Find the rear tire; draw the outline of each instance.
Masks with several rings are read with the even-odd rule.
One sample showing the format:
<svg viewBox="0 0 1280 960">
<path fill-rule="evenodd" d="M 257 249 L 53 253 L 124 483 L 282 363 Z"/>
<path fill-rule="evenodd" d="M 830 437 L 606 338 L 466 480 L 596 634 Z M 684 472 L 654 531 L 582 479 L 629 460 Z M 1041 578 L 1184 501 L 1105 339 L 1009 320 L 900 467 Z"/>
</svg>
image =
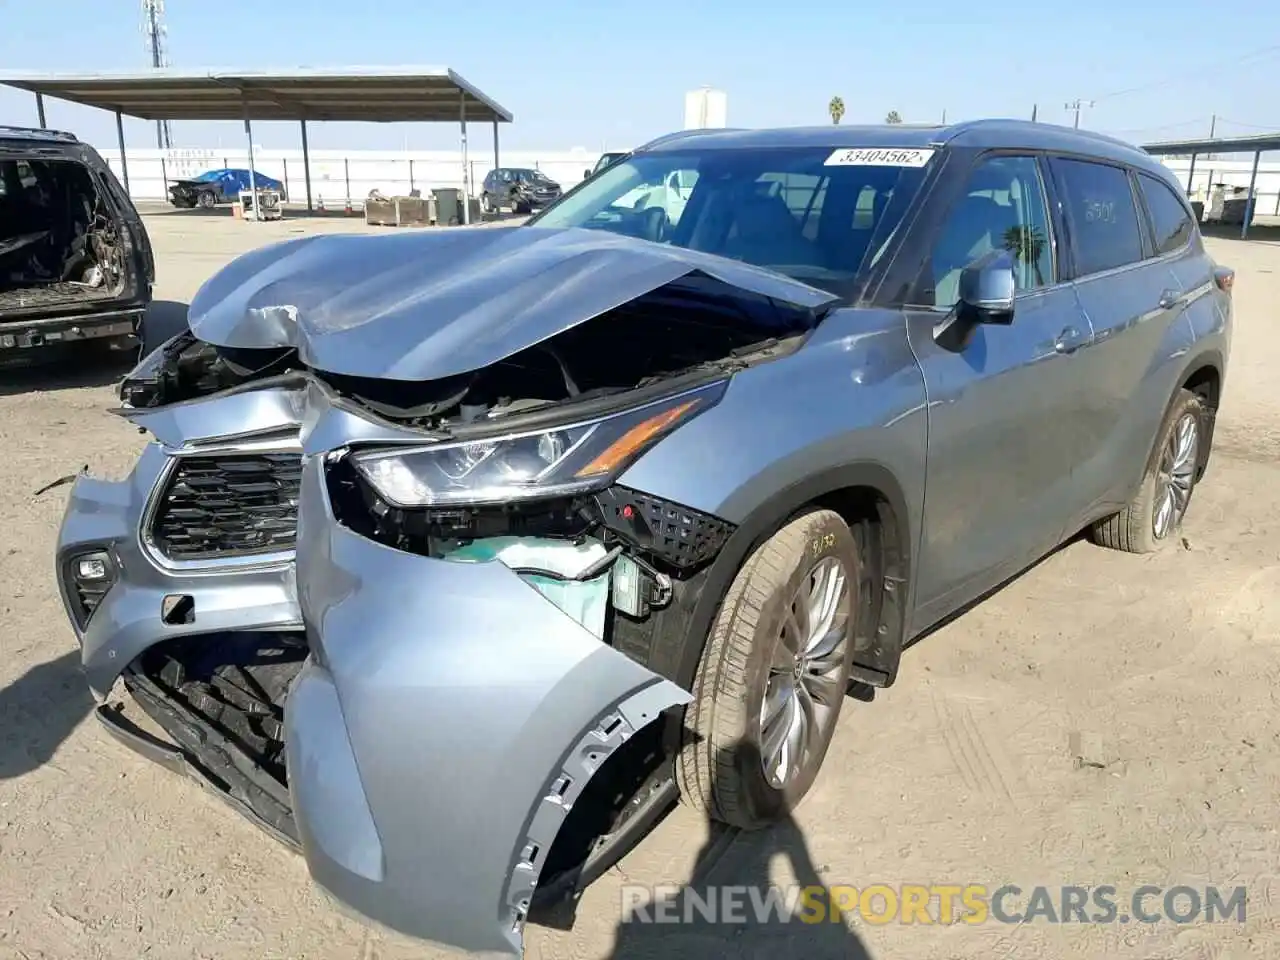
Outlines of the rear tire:
<svg viewBox="0 0 1280 960">
<path fill-rule="evenodd" d="M 1184 389 L 1179 392 L 1161 425 L 1145 476 L 1134 498 L 1117 513 L 1095 523 L 1090 530 L 1090 537 L 1097 545 L 1132 553 L 1151 553 L 1165 548 L 1177 539 L 1198 478 L 1199 466 L 1204 460 L 1205 412 L 1202 399 L 1196 394 Z"/>
<path fill-rule="evenodd" d="M 762 828 L 785 818 L 809 791 L 826 755 L 849 684 L 860 577 L 860 561 L 854 535 L 839 515 L 830 510 L 813 510 L 792 520 L 751 554 L 727 590 L 699 666 L 693 689 L 694 697 L 685 714 L 686 739 L 675 768 L 682 801 L 718 821 L 747 830 Z M 779 729 L 795 731 L 797 722 L 802 733 L 779 737 Z M 829 602 L 808 604 L 812 591 Z M 783 741 L 793 744 L 784 757 Z"/>
</svg>

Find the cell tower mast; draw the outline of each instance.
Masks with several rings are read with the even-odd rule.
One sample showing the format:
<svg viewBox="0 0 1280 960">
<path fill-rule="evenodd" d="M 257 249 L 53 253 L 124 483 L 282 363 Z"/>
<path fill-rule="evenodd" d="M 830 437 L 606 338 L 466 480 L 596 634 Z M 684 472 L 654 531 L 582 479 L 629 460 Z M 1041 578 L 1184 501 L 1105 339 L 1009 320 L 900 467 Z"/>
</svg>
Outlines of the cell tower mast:
<svg viewBox="0 0 1280 960">
<path fill-rule="evenodd" d="M 166 50 L 167 29 L 164 22 L 165 0 L 142 0 L 143 28 L 153 68 L 161 68 L 169 65 Z M 170 126 L 168 120 L 156 120 L 157 147 L 166 150 L 172 146 Z"/>
</svg>

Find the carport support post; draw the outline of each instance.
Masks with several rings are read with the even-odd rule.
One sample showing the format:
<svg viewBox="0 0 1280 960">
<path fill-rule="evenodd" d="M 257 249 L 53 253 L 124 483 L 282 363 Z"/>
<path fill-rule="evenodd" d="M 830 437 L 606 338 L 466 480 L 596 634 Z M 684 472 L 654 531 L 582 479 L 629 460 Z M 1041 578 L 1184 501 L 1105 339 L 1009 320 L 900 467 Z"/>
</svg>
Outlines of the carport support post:
<svg viewBox="0 0 1280 960">
<path fill-rule="evenodd" d="M 248 146 L 248 162 L 250 177 L 250 184 L 251 201 L 255 217 L 260 220 L 260 210 L 258 204 L 256 181 L 256 172 L 251 124 L 246 104 L 244 118 L 244 125 Z M 246 218 L 249 211 L 245 210 Z"/>
<path fill-rule="evenodd" d="M 493 137 L 494 159 L 494 169 L 500 168 L 499 155 L 499 122 L 496 116 L 493 122 Z"/>
<path fill-rule="evenodd" d="M 37 91 L 35 94 L 37 111 L 38 122 L 40 129 L 46 129 L 46 118 L 44 104 L 43 94 Z"/>
<path fill-rule="evenodd" d="M 1242 225 L 1241 239 L 1247 239 L 1248 230 L 1255 206 L 1255 187 L 1261 152 L 1260 150 L 1255 152 L 1244 217 Z"/>
<path fill-rule="evenodd" d="M 1197 155 L 1194 151 L 1191 155 L 1189 172 L 1187 185 L 1186 189 L 1188 197 L 1192 196 Z"/>
<path fill-rule="evenodd" d="M 129 182 L 122 117 L 122 114 L 118 109 L 115 114 L 118 138 L 119 151 L 122 169 L 122 179 L 124 188 L 126 195 L 130 194 Z"/>
<path fill-rule="evenodd" d="M 306 119 L 300 120 L 301 128 L 301 135 L 304 169 L 304 175 L 306 191 L 307 209 L 309 213 L 314 213 L 312 198 L 312 188 L 309 161 L 309 151 Z"/>
<path fill-rule="evenodd" d="M 463 176 L 462 202 L 463 208 L 462 212 L 461 223 L 465 225 L 469 225 L 470 202 L 470 185 L 466 106 L 466 95 L 464 91 L 460 97 L 460 121 Z"/>
</svg>

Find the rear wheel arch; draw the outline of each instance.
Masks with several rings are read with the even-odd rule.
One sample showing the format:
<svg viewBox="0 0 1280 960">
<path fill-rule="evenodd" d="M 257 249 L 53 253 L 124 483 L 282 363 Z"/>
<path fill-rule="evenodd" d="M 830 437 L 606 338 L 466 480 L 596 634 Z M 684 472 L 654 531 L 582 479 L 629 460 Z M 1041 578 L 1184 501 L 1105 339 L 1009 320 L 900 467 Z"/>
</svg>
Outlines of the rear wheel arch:
<svg viewBox="0 0 1280 960">
<path fill-rule="evenodd" d="M 1202 426 L 1203 441 L 1198 452 L 1199 463 L 1197 471 L 1197 482 L 1204 474 L 1208 465 L 1216 416 L 1219 408 L 1223 383 L 1223 359 L 1220 352 L 1212 350 L 1198 355 L 1188 364 L 1181 380 L 1180 387 L 1199 396 L 1203 404 L 1204 422 Z M 1178 395 L 1176 390 L 1170 404 L 1175 402 Z"/>
<path fill-rule="evenodd" d="M 1189 367 L 1182 384 L 1182 387 L 1200 395 L 1207 405 L 1216 410 L 1220 401 L 1222 382 L 1221 359 L 1217 351 L 1197 357 Z"/>
</svg>

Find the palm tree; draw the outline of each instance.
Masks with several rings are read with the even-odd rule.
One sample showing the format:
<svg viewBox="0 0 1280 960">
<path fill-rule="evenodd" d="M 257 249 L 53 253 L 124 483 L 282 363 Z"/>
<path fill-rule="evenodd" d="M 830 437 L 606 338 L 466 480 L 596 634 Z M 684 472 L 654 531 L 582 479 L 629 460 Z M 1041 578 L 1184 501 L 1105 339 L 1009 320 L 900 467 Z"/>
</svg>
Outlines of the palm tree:
<svg viewBox="0 0 1280 960">
<path fill-rule="evenodd" d="M 898 124 L 902 123 L 902 119 L 897 110 L 890 110 L 885 118 L 885 124 Z"/>
<path fill-rule="evenodd" d="M 834 124 L 839 124 L 845 112 L 845 107 L 844 102 L 841 97 L 837 95 L 832 97 L 828 106 L 828 110 Z"/>
<path fill-rule="evenodd" d="M 1003 236 L 1004 247 L 1013 253 L 1016 260 L 1032 265 L 1036 275 L 1036 286 L 1043 285 L 1045 281 L 1040 263 L 1040 259 L 1045 247 L 1046 239 L 1042 231 L 1028 225 L 1015 225 L 1007 229 Z"/>
</svg>

